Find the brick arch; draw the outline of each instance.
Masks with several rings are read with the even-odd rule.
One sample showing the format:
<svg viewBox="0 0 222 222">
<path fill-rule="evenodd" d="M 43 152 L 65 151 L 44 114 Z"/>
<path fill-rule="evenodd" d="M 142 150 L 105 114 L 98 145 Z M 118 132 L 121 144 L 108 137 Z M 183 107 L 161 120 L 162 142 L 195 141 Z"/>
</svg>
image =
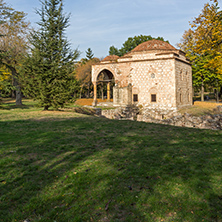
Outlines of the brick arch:
<svg viewBox="0 0 222 222">
<path fill-rule="evenodd" d="M 151 94 L 157 94 L 158 92 L 158 91 L 156 87 L 152 87 L 152 89 L 151 87 L 149 91 L 150 93 Z"/>
<path fill-rule="evenodd" d="M 112 73 L 113 77 L 114 75 L 115 82 L 117 80 L 117 76 L 115 72 L 115 70 L 110 67 L 103 67 L 98 70 L 95 71 L 97 72 L 92 72 L 92 82 L 96 83 L 97 81 L 97 79 L 99 75 L 102 71 L 107 70 Z"/>
<path fill-rule="evenodd" d="M 97 66 L 92 66 L 92 82 L 94 86 L 94 95 L 93 106 L 96 106 L 97 104 L 97 85 L 99 81 L 101 81 L 106 82 L 107 79 L 107 102 L 108 100 L 110 103 L 111 95 L 111 91 L 112 87 L 113 87 L 111 83 L 114 82 L 111 80 L 114 80 L 116 84 L 117 82 L 117 78 L 116 73 L 114 69 L 110 67 L 104 66 L 100 68 L 96 67 Z M 107 74 L 103 76 L 102 80 L 98 80 L 99 75 L 104 71 Z"/>
<path fill-rule="evenodd" d="M 149 91 L 150 93 L 150 102 L 157 102 L 158 100 L 157 99 L 159 95 L 158 96 L 158 91 L 156 87 L 152 87 L 152 89 L 151 87 Z M 152 101 L 153 100 L 155 101 Z"/>
<path fill-rule="evenodd" d="M 113 73 L 106 69 L 103 69 L 97 76 L 97 77 L 96 81 L 107 80 L 115 80 L 115 75 L 114 77 Z"/>
<path fill-rule="evenodd" d="M 190 101 L 190 94 L 189 90 L 187 90 L 186 95 L 186 100 L 188 104 Z"/>
<path fill-rule="evenodd" d="M 140 91 L 138 87 L 132 87 L 132 93 L 135 94 L 139 94 Z"/>
</svg>

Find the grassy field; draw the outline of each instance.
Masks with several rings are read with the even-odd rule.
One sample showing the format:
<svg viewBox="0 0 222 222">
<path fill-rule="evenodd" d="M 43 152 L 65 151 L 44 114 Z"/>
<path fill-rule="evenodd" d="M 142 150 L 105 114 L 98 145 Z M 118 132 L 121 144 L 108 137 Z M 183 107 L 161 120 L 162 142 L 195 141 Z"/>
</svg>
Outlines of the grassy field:
<svg viewBox="0 0 222 222">
<path fill-rule="evenodd" d="M 197 221 L 222 221 L 222 131 L 217 131 L 183 128 L 139 122 L 110 120 L 76 113 L 71 110 L 67 111 L 42 111 L 34 106 L 33 102 L 27 101 L 22 108 L 18 108 L 11 103 L 5 103 L 0 108 L 0 221 L 7 222 L 23 221 L 27 219 L 31 221 L 59 222 L 74 221 L 99 221 L 103 222 L 114 221 Z"/>
</svg>

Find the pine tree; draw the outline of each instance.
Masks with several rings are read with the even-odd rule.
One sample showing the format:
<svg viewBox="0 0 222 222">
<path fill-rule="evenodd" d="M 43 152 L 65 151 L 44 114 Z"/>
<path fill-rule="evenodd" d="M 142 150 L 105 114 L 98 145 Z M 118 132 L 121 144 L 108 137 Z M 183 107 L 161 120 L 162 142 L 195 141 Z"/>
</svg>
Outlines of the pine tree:
<svg viewBox="0 0 222 222">
<path fill-rule="evenodd" d="M 93 59 L 94 57 L 94 55 L 91 48 L 88 48 L 86 51 L 86 59 L 89 60 Z"/>
<path fill-rule="evenodd" d="M 121 56 L 121 54 L 118 49 L 114 46 L 111 46 L 109 49 L 109 55 L 114 55 Z"/>
<path fill-rule="evenodd" d="M 42 4 L 42 8 L 36 12 L 41 17 L 40 22 L 37 23 L 40 27 L 38 31 L 34 31 L 31 35 L 31 55 L 27 57 L 24 66 L 24 94 L 26 95 L 33 96 L 46 111 L 50 107 L 56 108 L 63 107 L 68 102 L 72 100 L 74 92 L 77 86 L 77 81 L 73 73 L 74 69 L 74 61 L 80 54 L 77 48 L 72 52 L 70 45 L 65 36 L 65 29 L 68 27 L 69 17 L 63 14 L 63 0 L 46 0 L 41 2 Z"/>
</svg>

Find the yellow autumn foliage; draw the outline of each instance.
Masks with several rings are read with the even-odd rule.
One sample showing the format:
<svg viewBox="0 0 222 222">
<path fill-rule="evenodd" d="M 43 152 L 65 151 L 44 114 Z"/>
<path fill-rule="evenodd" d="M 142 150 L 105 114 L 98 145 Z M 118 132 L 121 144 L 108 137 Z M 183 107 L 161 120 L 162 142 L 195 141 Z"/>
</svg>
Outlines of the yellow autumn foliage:
<svg viewBox="0 0 222 222">
<path fill-rule="evenodd" d="M 210 0 L 210 2 L 205 4 L 202 11 L 198 17 L 194 18 L 194 20 L 190 22 L 190 29 L 184 32 L 181 41 L 178 45 L 182 50 L 186 52 L 186 55 L 190 60 L 192 64 L 193 78 L 193 84 L 196 90 L 201 90 L 201 100 L 204 100 L 204 88 L 210 87 L 216 89 L 218 92 L 222 86 L 222 12 L 219 6 L 218 0 Z"/>
<path fill-rule="evenodd" d="M 8 80 L 10 77 L 11 73 L 6 69 L 2 67 L 1 69 L 0 67 L 0 90 L 4 89 L 3 88 L 3 84 L 2 86 L 3 81 Z"/>
<path fill-rule="evenodd" d="M 198 55 L 208 55 L 208 61 L 205 65 L 205 67 L 215 71 L 216 77 L 222 81 L 222 71 L 221 73 L 222 67 L 222 46 L 221 42 L 222 36 L 222 22 L 221 15 L 222 17 L 222 12 L 220 9 L 219 11 L 218 1 L 214 0 L 212 4 L 209 3 L 205 4 L 201 14 L 192 22 L 193 26 L 193 36 L 194 34 L 195 43 L 193 46 L 192 50 Z"/>
</svg>

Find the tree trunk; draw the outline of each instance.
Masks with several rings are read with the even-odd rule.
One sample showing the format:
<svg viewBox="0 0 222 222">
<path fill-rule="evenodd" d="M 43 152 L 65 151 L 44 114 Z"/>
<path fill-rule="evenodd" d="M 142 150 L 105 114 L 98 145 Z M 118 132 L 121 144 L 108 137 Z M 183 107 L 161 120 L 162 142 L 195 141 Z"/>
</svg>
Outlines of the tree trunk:
<svg viewBox="0 0 222 222">
<path fill-rule="evenodd" d="M 79 99 L 81 99 L 82 95 L 82 91 L 83 87 L 82 88 L 81 86 L 80 91 Z"/>
<path fill-rule="evenodd" d="M 15 90 L 12 90 L 11 94 L 11 98 L 14 99 L 16 98 L 16 95 Z M 14 82 L 13 85 L 14 87 Z"/>
<path fill-rule="evenodd" d="M 16 94 L 16 105 L 22 105 L 22 96 L 21 89 L 19 85 L 17 85 Z"/>
<path fill-rule="evenodd" d="M 48 111 L 49 106 L 45 106 L 44 109 L 44 111 Z"/>
<path fill-rule="evenodd" d="M 16 98 L 16 95 L 15 90 L 12 90 L 11 93 L 11 98 L 14 99 Z M 14 76 L 12 76 L 12 86 L 14 86 Z"/>
<path fill-rule="evenodd" d="M 218 84 L 218 80 L 217 78 L 217 82 L 216 95 L 216 103 L 219 103 L 219 89 Z"/>
<path fill-rule="evenodd" d="M 14 88 L 15 86 L 15 91 L 16 105 L 20 105 L 18 106 L 22 105 L 22 95 L 20 86 L 18 81 L 17 76 L 16 70 L 12 67 L 11 69 L 10 67 L 11 73 L 12 71 L 13 83 Z"/>
<path fill-rule="evenodd" d="M 103 83 L 101 83 L 101 95 L 103 101 L 104 99 L 104 94 L 103 87 Z"/>
<path fill-rule="evenodd" d="M 222 98 L 222 86 L 220 89 L 219 95 L 219 99 Z"/>
<path fill-rule="evenodd" d="M 90 84 L 89 82 L 88 87 L 87 98 L 90 98 Z"/>
<path fill-rule="evenodd" d="M 216 91 L 216 103 L 219 103 L 219 92 L 217 88 Z"/>
<path fill-rule="evenodd" d="M 201 101 L 204 102 L 204 84 L 203 79 L 202 77 L 201 88 Z"/>
</svg>

